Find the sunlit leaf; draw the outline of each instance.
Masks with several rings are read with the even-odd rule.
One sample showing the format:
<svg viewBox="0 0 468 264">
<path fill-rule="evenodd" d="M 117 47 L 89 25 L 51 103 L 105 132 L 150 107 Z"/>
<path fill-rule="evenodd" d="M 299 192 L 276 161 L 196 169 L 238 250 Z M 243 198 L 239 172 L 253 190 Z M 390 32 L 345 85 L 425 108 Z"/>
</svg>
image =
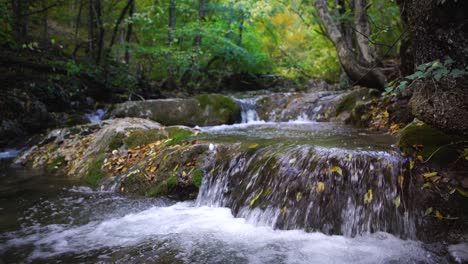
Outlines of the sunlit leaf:
<svg viewBox="0 0 468 264">
<path fill-rule="evenodd" d="M 259 144 L 255 143 L 252 144 L 247 147 L 250 149 L 255 149 L 259 147 Z"/>
<path fill-rule="evenodd" d="M 424 172 L 423 177 L 427 178 L 431 178 L 432 177 L 437 176 L 438 173 L 436 172 L 432 172 L 428 173 L 425 173 Z"/>
<path fill-rule="evenodd" d="M 325 184 L 322 182 L 318 182 L 316 185 L 316 190 L 319 194 L 320 193 L 324 192 L 325 188 Z"/>
<path fill-rule="evenodd" d="M 301 192 L 297 192 L 296 195 L 296 201 L 298 202 L 302 200 L 302 193 Z"/>
<path fill-rule="evenodd" d="M 394 200 L 395 207 L 398 208 L 399 208 L 399 207 L 401 203 L 401 199 L 399 194 Z"/>
<path fill-rule="evenodd" d="M 364 204 L 368 204 L 371 203 L 373 198 L 372 191 L 370 188 L 365 195 L 364 198 Z"/>
<path fill-rule="evenodd" d="M 443 217 L 442 213 L 438 210 L 436 210 L 435 213 L 436 218 L 439 220 L 443 220 L 444 217 Z"/>
<path fill-rule="evenodd" d="M 340 175 L 342 175 L 342 169 L 338 166 L 333 166 L 331 170 L 329 171 L 334 172 L 335 172 L 339 174 Z"/>
<path fill-rule="evenodd" d="M 424 214 L 424 216 L 428 216 L 428 215 L 432 214 L 433 210 L 433 208 L 431 207 L 429 208 L 427 208 Z"/>
</svg>

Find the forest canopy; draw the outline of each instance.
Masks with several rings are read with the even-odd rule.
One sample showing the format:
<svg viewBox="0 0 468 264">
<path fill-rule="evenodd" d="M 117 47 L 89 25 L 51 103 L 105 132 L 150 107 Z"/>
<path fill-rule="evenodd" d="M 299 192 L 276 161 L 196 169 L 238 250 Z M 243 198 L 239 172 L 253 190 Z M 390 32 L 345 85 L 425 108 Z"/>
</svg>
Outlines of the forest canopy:
<svg viewBox="0 0 468 264">
<path fill-rule="evenodd" d="M 17 49 L 26 49 L 41 52 L 49 50 L 60 50 L 67 70 L 75 75 L 84 72 L 103 75 L 106 80 L 113 71 L 114 76 L 109 82 L 116 86 L 124 86 L 131 90 L 142 89 L 138 84 L 142 78 L 166 88 L 182 87 L 189 90 L 206 89 L 216 90 L 223 79 L 235 76 L 255 76 L 264 75 L 279 76 L 297 81 L 319 78 L 338 83 L 342 71 L 334 44 L 319 16 L 313 1 L 285 0 L 264 1 L 244 0 L 197 0 L 36 0 L 0 0 L 0 42 L 2 46 Z M 366 38 L 369 46 L 373 48 L 381 60 L 393 58 L 398 54 L 403 31 L 397 4 L 389 0 L 365 1 L 326 1 L 332 20 L 349 34 L 350 49 L 353 54 L 359 54 L 359 36 Z M 355 23 L 355 5 L 359 2 L 367 3 L 364 7 L 371 30 L 368 34 L 359 31 Z"/>
</svg>

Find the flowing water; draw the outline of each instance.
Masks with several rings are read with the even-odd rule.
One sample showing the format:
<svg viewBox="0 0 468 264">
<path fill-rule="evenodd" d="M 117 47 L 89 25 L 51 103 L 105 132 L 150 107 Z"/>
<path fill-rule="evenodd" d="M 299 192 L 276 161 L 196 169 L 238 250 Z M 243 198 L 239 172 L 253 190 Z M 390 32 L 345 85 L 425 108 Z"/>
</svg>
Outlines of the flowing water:
<svg viewBox="0 0 468 264">
<path fill-rule="evenodd" d="M 206 175 L 196 201 L 177 202 L 166 199 L 154 199 L 121 195 L 110 192 L 96 192 L 66 178 L 17 168 L 3 169 L 0 180 L 0 262 L 69 263 L 81 262 L 120 263 L 446 263 L 446 257 L 430 251 L 414 237 L 415 213 L 412 208 L 409 183 L 399 190 L 398 176 L 403 174 L 405 161 L 391 145 L 394 140 L 391 136 L 374 134 L 336 124 L 299 120 L 283 123 L 273 123 L 260 120 L 254 110 L 254 103 L 244 103 L 243 124 L 202 128 L 213 145 L 213 171 Z M 371 204 L 363 198 L 372 190 Z M 395 197 L 401 197 L 401 206 L 395 206 Z M 227 149 L 221 146 L 227 143 L 233 146 Z"/>
</svg>

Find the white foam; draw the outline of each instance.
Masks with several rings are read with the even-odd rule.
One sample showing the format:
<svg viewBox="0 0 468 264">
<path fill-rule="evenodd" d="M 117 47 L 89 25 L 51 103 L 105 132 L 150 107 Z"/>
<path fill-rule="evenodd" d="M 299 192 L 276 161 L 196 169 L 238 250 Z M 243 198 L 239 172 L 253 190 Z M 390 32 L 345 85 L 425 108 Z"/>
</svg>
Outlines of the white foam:
<svg viewBox="0 0 468 264">
<path fill-rule="evenodd" d="M 64 225 L 52 225 L 35 230 L 27 236 L 7 241 L 7 247 L 15 246 L 33 243 L 34 249 L 29 260 L 59 255 L 68 252 L 85 252 L 102 248 L 116 248 L 136 246 L 147 243 L 169 240 L 171 245 L 175 245 L 180 252 L 177 257 L 186 262 L 196 257 L 194 249 L 210 255 L 217 254 L 221 257 L 227 252 L 233 252 L 249 263 L 269 263 L 273 261 L 283 263 L 380 263 L 392 260 L 399 262 L 414 260 L 430 261 L 418 242 L 401 240 L 389 234 L 381 233 L 359 237 L 353 239 L 340 236 L 329 236 L 319 233 L 307 233 L 298 230 L 290 231 L 280 231 L 264 226 L 256 226 L 247 222 L 242 218 L 234 218 L 229 208 L 194 207 L 192 203 L 179 203 L 169 207 L 154 207 L 137 213 L 102 221 L 91 222 L 85 225 L 72 227 Z"/>
<path fill-rule="evenodd" d="M 0 153 L 0 159 L 7 159 L 16 157 L 20 154 L 22 150 L 14 149 L 7 149 L 1 152 Z"/>
</svg>

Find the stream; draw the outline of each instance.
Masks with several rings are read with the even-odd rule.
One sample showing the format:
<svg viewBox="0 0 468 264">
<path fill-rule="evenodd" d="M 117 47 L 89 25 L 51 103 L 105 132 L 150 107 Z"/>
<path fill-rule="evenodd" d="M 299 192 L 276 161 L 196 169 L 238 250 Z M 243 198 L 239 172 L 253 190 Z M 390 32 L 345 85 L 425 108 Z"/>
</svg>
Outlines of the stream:
<svg viewBox="0 0 468 264">
<path fill-rule="evenodd" d="M 399 175 L 405 161 L 392 146 L 394 139 L 388 135 L 376 134 L 334 123 L 318 123 L 305 118 L 281 123 L 261 121 L 248 102 L 243 107 L 242 124 L 199 128 L 214 142 L 258 144 L 259 148 L 249 155 L 233 152 L 226 164 L 219 164 L 212 175 L 204 178 L 198 197 L 195 201 L 178 202 L 165 198 L 147 198 L 93 190 L 67 178 L 8 166 L 12 155 L 7 155 L 1 160 L 0 191 L 0 263 L 157 263 L 449 263 L 443 253 L 430 250 L 414 236 L 414 214 L 395 209 L 394 204 L 385 202 L 396 197 L 398 183 L 389 176 Z M 378 186 L 382 191 L 374 190 L 373 198 L 375 206 L 369 208 L 361 201 L 369 186 Z M 322 165 L 334 165 L 343 169 L 340 174 L 328 172 L 329 178 L 321 178 Z M 318 180 L 324 185 L 319 194 L 305 187 Z M 284 197 L 293 195 L 293 202 L 285 203 Z M 411 210 L 411 204 L 404 204 L 405 210 Z M 260 195 L 268 191 L 268 199 Z M 252 203 L 259 205 L 252 210 Z"/>
</svg>

